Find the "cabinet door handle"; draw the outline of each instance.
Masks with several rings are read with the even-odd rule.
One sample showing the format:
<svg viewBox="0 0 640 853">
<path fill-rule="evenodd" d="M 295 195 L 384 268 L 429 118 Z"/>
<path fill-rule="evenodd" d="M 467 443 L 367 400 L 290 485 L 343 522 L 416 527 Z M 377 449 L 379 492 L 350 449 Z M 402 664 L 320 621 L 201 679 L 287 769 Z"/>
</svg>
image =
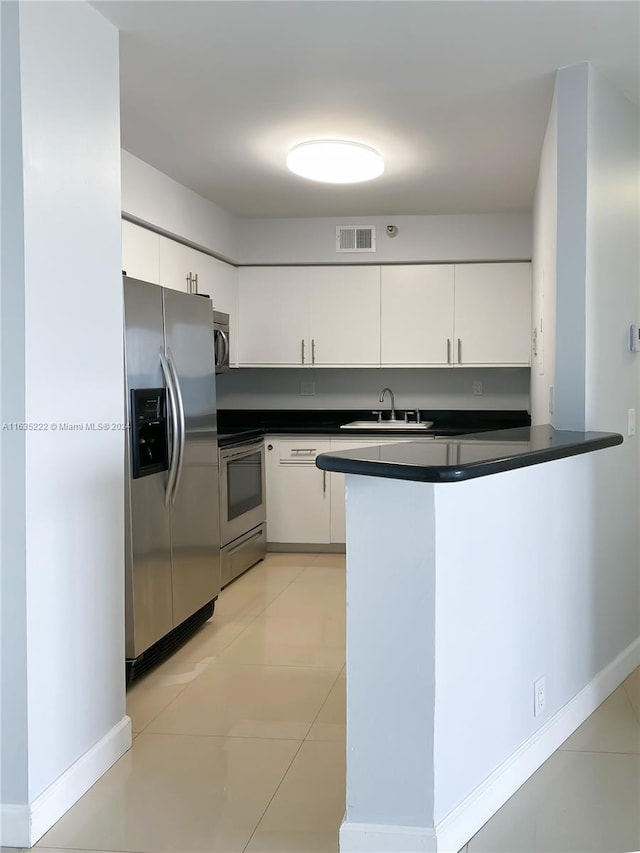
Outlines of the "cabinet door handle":
<svg viewBox="0 0 640 853">
<path fill-rule="evenodd" d="M 305 344 L 304 339 L 301 339 L 301 363 L 304 364 L 305 362 Z"/>
<path fill-rule="evenodd" d="M 192 293 L 192 277 L 190 271 L 186 277 L 187 287 L 187 293 Z"/>
<path fill-rule="evenodd" d="M 462 362 L 462 342 L 460 338 L 458 338 L 458 363 L 461 364 Z"/>
<path fill-rule="evenodd" d="M 323 470 L 323 496 L 326 495 L 326 470 Z"/>
<path fill-rule="evenodd" d="M 292 448 L 291 452 L 297 454 L 303 453 L 307 454 L 316 453 L 316 448 Z"/>
<path fill-rule="evenodd" d="M 312 339 L 312 364 L 315 364 L 315 339 Z"/>
<path fill-rule="evenodd" d="M 451 364 L 451 339 L 447 338 L 447 364 Z"/>
<path fill-rule="evenodd" d="M 192 292 L 196 294 L 198 293 L 198 275 L 196 272 L 193 276 L 193 283 L 194 287 Z"/>
</svg>

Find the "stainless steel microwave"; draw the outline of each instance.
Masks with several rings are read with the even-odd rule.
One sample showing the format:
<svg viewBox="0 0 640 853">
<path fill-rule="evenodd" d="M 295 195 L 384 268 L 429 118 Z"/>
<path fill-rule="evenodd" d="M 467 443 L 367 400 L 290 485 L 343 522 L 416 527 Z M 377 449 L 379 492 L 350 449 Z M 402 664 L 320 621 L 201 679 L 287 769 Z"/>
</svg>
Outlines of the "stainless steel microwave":
<svg viewBox="0 0 640 853">
<path fill-rule="evenodd" d="M 214 340 L 215 372 L 218 374 L 229 370 L 229 357 L 230 353 L 229 340 L 229 315 L 223 312 L 214 310 L 213 314 L 214 326 Z"/>
</svg>

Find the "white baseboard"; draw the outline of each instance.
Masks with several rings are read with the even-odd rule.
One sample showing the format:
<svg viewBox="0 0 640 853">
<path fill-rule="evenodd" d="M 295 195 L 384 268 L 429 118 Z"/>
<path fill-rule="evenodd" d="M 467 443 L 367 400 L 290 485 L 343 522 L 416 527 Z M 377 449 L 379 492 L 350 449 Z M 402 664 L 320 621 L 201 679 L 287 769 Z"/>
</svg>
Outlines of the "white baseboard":
<svg viewBox="0 0 640 853">
<path fill-rule="evenodd" d="M 595 676 L 579 693 L 557 712 L 510 756 L 445 818 L 436 825 L 437 853 L 457 853 L 482 827 L 493 815 L 630 674 L 640 663 L 640 638 L 638 638 Z"/>
<path fill-rule="evenodd" d="M 20 805 L 0 804 L 0 845 L 13 847 L 32 847 L 54 824 L 130 747 L 132 742 L 131 719 L 125 715 L 106 735 L 78 759 L 40 795 L 30 804 Z"/>
<path fill-rule="evenodd" d="M 597 674 L 589 683 L 500 765 L 450 813 L 433 828 L 423 827 L 364 824 L 344 820 L 340 830 L 340 853 L 458 853 L 465 845 L 517 790 L 640 664 L 640 638 L 637 638 L 612 662 Z"/>
<path fill-rule="evenodd" d="M 433 828 L 406 826 L 380 825 L 345 821 L 341 824 L 339 847 L 341 853 L 436 853 L 436 836 Z"/>
</svg>

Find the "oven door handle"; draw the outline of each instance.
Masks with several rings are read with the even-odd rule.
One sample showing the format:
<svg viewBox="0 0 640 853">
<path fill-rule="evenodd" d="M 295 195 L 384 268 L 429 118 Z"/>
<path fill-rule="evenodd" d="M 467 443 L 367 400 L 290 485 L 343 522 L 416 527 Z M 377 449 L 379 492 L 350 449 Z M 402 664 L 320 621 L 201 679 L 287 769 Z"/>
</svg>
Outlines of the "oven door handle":
<svg viewBox="0 0 640 853">
<path fill-rule="evenodd" d="M 160 349 L 159 354 L 161 366 L 169 398 L 171 437 L 171 449 L 167 481 L 165 491 L 165 505 L 169 504 L 173 493 L 176 476 L 179 457 L 179 447 L 180 445 L 176 391 L 173 380 L 173 376 L 164 351 Z"/>
<path fill-rule="evenodd" d="M 244 445 L 241 449 L 235 448 L 224 449 L 220 450 L 220 461 L 223 462 L 234 461 L 254 454 L 257 452 L 263 452 L 264 449 L 261 438 L 250 445 Z"/>
</svg>

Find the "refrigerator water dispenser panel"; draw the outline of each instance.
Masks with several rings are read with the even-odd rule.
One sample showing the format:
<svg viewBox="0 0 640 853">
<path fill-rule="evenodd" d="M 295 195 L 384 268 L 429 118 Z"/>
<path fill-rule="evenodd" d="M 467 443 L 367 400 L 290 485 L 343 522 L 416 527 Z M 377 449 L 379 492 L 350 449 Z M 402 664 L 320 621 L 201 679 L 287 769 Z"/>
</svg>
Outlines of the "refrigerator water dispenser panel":
<svg viewBox="0 0 640 853">
<path fill-rule="evenodd" d="M 168 451 L 166 409 L 166 393 L 164 388 L 131 389 L 132 451 L 132 478 L 135 479 L 168 470 Z"/>
</svg>

